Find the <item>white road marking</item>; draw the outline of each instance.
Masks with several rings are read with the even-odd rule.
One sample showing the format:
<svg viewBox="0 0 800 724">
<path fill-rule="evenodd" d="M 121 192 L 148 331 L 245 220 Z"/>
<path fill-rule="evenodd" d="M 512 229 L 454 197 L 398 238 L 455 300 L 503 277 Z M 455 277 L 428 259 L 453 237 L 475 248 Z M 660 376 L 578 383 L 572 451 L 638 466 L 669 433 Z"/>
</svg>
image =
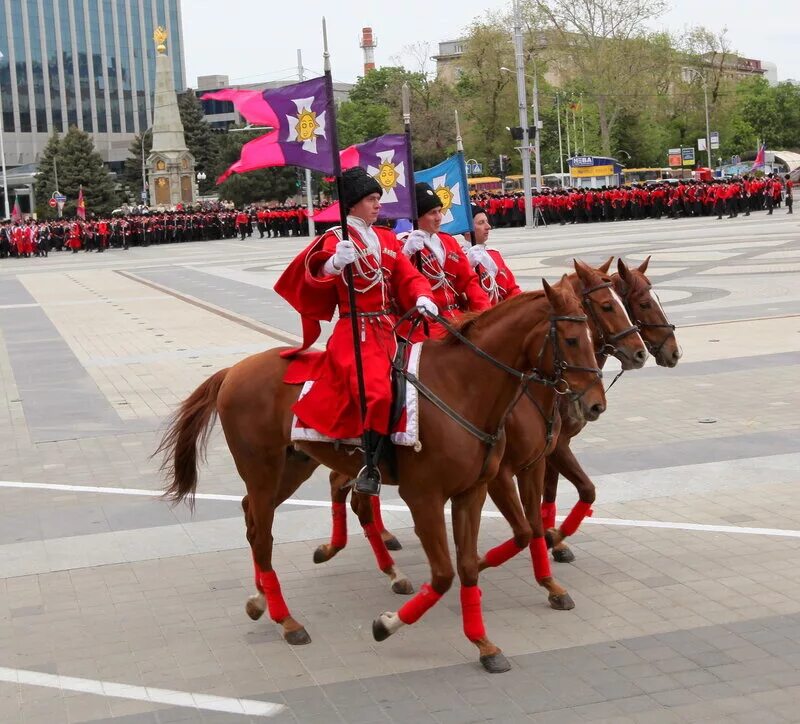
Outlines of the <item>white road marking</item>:
<svg viewBox="0 0 800 724">
<path fill-rule="evenodd" d="M 781 537 L 800 538 L 800 530 L 689 523 L 592 517 L 584 520 L 584 524 L 629 527 L 655 528 L 716 533 L 724 533 Z M 11 481 L 0 481 L 0 488 L 19 489 L 35 489 L 68 492 L 139 496 L 157 498 L 161 497 L 162 492 L 145 489 L 105 487 Z M 290 498 L 281 505 L 326 508 L 332 504 L 329 500 L 321 500 Z M 204 493 L 198 493 L 194 496 L 199 500 L 226 501 L 240 503 L 243 495 Z M 408 513 L 409 509 L 405 504 L 381 502 L 381 507 L 383 511 Z M 481 514 L 484 518 L 503 518 L 502 513 L 490 510 L 483 510 Z M 561 515 L 558 520 L 564 520 Z"/>
<path fill-rule="evenodd" d="M 90 694 L 112 698 L 118 698 L 184 707 L 208 711 L 213 711 L 261 717 L 272 717 L 284 710 L 284 705 L 258 700 L 231 698 L 213 695 L 131 685 L 84 678 L 69 677 L 27 670 L 0 667 L 0 681 Z"/>
</svg>

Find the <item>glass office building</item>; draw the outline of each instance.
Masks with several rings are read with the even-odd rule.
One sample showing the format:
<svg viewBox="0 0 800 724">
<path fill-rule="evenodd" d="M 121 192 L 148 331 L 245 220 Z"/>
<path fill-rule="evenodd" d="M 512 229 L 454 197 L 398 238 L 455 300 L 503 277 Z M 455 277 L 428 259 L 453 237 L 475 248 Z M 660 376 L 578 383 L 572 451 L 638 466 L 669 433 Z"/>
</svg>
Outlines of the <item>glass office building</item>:
<svg viewBox="0 0 800 724">
<path fill-rule="evenodd" d="M 6 162 L 10 166 L 34 163 L 53 131 L 65 132 L 72 124 L 93 135 L 96 147 L 107 162 L 124 161 L 132 136 L 152 125 L 156 51 L 153 36 L 156 26 L 164 26 L 168 33 L 168 53 L 173 61 L 175 89 L 185 89 L 185 77 L 180 0 L 0 0 L 0 83 Z"/>
</svg>

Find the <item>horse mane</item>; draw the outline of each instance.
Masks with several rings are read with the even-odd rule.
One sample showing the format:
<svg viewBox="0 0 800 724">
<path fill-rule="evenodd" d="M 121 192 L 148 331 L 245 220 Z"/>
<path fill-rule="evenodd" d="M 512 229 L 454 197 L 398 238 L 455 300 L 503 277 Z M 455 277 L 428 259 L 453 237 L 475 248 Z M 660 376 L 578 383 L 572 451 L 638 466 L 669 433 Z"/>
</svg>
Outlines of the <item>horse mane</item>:
<svg viewBox="0 0 800 724">
<path fill-rule="evenodd" d="M 495 306 L 483 312 L 468 312 L 464 314 L 457 320 L 450 323 L 464 337 L 469 338 L 475 333 L 486 326 L 492 324 L 495 316 L 503 315 L 516 307 L 545 297 L 543 289 L 520 294 L 501 302 Z M 448 345 L 455 345 L 460 344 L 460 339 L 454 335 L 449 334 L 441 341 Z"/>
</svg>

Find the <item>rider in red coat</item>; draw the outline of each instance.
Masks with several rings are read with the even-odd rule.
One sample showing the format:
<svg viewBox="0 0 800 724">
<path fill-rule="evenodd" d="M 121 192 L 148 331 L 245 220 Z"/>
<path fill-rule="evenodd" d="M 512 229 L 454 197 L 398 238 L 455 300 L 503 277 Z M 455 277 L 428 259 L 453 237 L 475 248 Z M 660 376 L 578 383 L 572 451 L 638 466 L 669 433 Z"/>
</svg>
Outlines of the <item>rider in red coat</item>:
<svg viewBox="0 0 800 724">
<path fill-rule="evenodd" d="M 486 212 L 482 207 L 472 204 L 471 210 L 473 218 L 473 231 L 471 237 L 472 246 L 467 242 L 464 248 L 465 253 L 471 265 L 476 271 L 481 287 L 486 293 L 492 305 L 522 293 L 513 274 L 506 264 L 499 251 L 495 249 L 487 249 L 486 245 L 491 229 Z"/>
<path fill-rule="evenodd" d="M 455 238 L 439 230 L 442 223 L 442 203 L 439 197 L 427 183 L 417 183 L 416 188 L 417 211 L 419 229 L 410 232 L 404 241 L 403 253 L 414 261 L 429 281 L 434 295 L 433 299 L 445 319 L 454 319 L 463 311 L 480 312 L 492 307 L 487 294 L 481 287 L 477 276 Z M 439 325 L 433 324 L 430 333 L 432 337 L 445 337 L 445 330 Z M 413 341 L 421 341 L 424 333 L 418 326 Z"/>
<path fill-rule="evenodd" d="M 320 333 L 319 320 L 330 320 L 337 307 L 339 315 L 321 361 L 315 370 L 313 387 L 293 406 L 294 413 L 302 423 L 330 438 L 345 439 L 363 436 L 369 462 L 355 482 L 356 491 L 375 495 L 381 490 L 377 464 L 390 432 L 391 392 L 391 362 L 397 347 L 394 327 L 397 321 L 397 310 L 405 311 L 416 307 L 431 313 L 438 313 L 429 284 L 402 253 L 401 243 L 390 230 L 372 226 L 379 214 L 382 189 L 375 179 L 359 166 L 343 173 L 344 197 L 342 202 L 348 212 L 348 240 L 341 240 L 341 229 L 332 229 L 317 239 L 293 261 L 275 285 L 275 289 L 303 316 L 303 344 L 301 348 L 287 351 L 284 356 L 293 356 L 312 345 Z M 366 417 L 362 422 L 356 372 L 351 314 L 344 269 L 351 266 L 355 283 L 358 323 L 367 405 Z M 294 374 L 290 365 L 287 380 Z M 296 363 L 302 367 L 302 358 Z"/>
</svg>

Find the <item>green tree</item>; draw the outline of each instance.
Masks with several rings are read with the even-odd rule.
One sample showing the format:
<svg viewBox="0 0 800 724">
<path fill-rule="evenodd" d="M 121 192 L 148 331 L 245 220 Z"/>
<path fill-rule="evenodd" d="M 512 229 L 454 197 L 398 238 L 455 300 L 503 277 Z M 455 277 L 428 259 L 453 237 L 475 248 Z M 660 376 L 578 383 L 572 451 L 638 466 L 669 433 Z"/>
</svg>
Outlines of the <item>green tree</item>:
<svg viewBox="0 0 800 724">
<path fill-rule="evenodd" d="M 61 141 L 58 156 L 59 186 L 62 193 L 66 195 L 68 200 L 64 211 L 65 215 L 74 215 L 79 191 L 82 186 L 88 214 L 100 215 L 109 213 L 117 206 L 118 196 L 114 182 L 88 134 L 73 125 Z"/>
<path fill-rule="evenodd" d="M 137 204 L 140 203 L 142 187 L 142 171 L 143 165 L 142 156 L 146 160 L 152 150 L 152 132 L 148 129 L 144 134 L 144 145 L 142 149 L 142 133 L 136 134 L 129 147 L 128 156 L 124 162 L 121 181 L 129 201 Z"/>
<path fill-rule="evenodd" d="M 50 208 L 48 202 L 56 188 L 56 165 L 61 143 L 58 132 L 54 132 L 41 154 L 38 164 L 37 173 L 35 177 L 34 187 L 35 207 L 38 217 L 51 218 L 57 215 L 56 210 Z"/>
<path fill-rule="evenodd" d="M 224 169 L 220 169 L 219 146 L 219 136 L 204 119 L 203 109 L 193 89 L 188 89 L 177 98 L 187 147 L 194 156 L 196 170 L 206 172 L 207 179 L 199 183 L 199 190 L 202 195 L 207 193 L 214 187 L 214 178 Z"/>
</svg>

